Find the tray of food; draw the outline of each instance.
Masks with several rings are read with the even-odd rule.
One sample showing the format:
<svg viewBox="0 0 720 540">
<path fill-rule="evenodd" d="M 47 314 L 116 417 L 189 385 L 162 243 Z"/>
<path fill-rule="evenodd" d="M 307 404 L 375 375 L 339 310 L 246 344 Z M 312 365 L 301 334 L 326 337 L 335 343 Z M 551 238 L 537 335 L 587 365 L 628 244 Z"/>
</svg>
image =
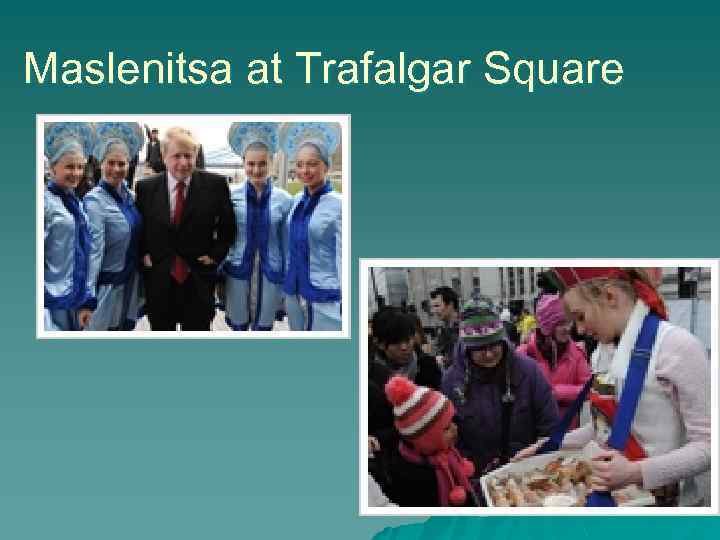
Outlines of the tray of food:
<svg viewBox="0 0 720 540">
<path fill-rule="evenodd" d="M 591 460 L 589 451 L 559 451 L 529 458 L 518 462 L 510 463 L 482 477 L 481 484 L 488 507 L 536 507 L 585 506 L 587 496 L 590 494 Z M 634 485 L 611 492 L 618 506 L 650 506 L 656 503 L 652 493 Z"/>
</svg>

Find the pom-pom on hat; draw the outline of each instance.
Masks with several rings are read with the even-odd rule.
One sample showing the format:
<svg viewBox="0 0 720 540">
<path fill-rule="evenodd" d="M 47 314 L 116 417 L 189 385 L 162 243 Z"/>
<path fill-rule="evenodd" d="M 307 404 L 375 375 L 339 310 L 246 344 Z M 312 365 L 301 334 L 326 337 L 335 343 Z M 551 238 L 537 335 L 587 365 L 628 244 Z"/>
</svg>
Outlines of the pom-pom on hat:
<svg viewBox="0 0 720 540">
<path fill-rule="evenodd" d="M 480 348 L 502 341 L 505 337 L 505 332 L 503 324 L 495 310 L 492 302 L 488 299 L 480 297 L 469 302 L 463 308 L 459 330 L 459 338 L 468 350 Z"/>
<path fill-rule="evenodd" d="M 90 155 L 94 146 L 95 138 L 94 128 L 91 124 L 83 122 L 56 122 L 52 123 L 46 123 L 44 127 L 44 152 L 51 166 L 58 162 L 62 156 L 68 153 L 78 153 L 86 157 Z"/>
<path fill-rule="evenodd" d="M 474 466 L 470 461 L 462 457 L 454 446 L 448 446 L 444 431 L 451 425 L 455 410 L 453 404 L 441 393 L 425 387 L 417 386 L 410 380 L 402 376 L 393 376 L 385 386 L 386 396 L 394 406 L 395 424 L 403 440 L 399 447 L 400 455 L 411 463 L 430 463 L 434 468 L 437 481 L 438 501 L 441 506 L 457 506 L 465 504 L 468 494 L 472 489 L 468 479 L 474 474 Z"/>
<path fill-rule="evenodd" d="M 281 144 L 283 149 L 291 159 L 294 159 L 299 149 L 307 144 L 311 144 L 318 150 L 320 157 L 329 168 L 330 164 L 330 157 L 337 147 L 340 141 L 341 133 L 339 124 L 335 123 L 311 122 L 296 122 L 283 127 L 280 134 Z"/>
<path fill-rule="evenodd" d="M 393 376 L 384 387 L 388 400 L 394 405 L 393 410 L 395 417 L 395 425 L 403 439 L 421 454 L 426 455 L 431 455 L 447 449 L 444 437 L 444 431 L 450 424 L 455 413 L 455 409 L 452 403 L 441 393 L 422 386 L 417 386 L 404 376 Z"/>
<path fill-rule="evenodd" d="M 278 147 L 278 124 L 273 122 L 236 122 L 231 124 L 228 134 L 228 142 L 233 151 L 239 156 L 244 157 L 246 151 L 249 146 L 254 143 L 260 143 L 266 147 L 271 155 L 277 151 Z"/>
<path fill-rule="evenodd" d="M 102 163 L 108 150 L 114 144 L 123 144 L 126 148 L 128 153 L 128 157 L 131 158 L 139 152 L 144 142 L 143 130 L 139 124 L 135 122 L 101 122 L 94 125 L 96 137 L 96 143 L 93 150 L 93 155 Z"/>
<path fill-rule="evenodd" d="M 540 297 L 537 304 L 536 313 L 538 325 L 543 335 L 550 336 L 558 325 L 567 320 L 562 300 L 558 294 L 547 294 Z"/>
</svg>

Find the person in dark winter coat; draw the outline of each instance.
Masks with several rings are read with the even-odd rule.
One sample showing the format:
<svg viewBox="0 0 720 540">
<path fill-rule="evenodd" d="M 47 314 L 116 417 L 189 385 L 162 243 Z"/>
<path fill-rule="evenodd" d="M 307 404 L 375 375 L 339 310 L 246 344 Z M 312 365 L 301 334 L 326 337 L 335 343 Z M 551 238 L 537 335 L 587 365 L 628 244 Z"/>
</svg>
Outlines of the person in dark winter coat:
<svg viewBox="0 0 720 540">
<path fill-rule="evenodd" d="M 457 427 L 453 421 L 455 407 L 443 394 L 425 387 L 417 386 L 403 376 L 393 376 L 385 387 L 388 400 L 394 405 L 395 425 L 401 437 L 398 452 L 394 455 L 391 470 L 392 486 L 387 494 L 391 500 L 400 506 L 426 507 L 475 505 L 476 500 L 469 479 L 475 471 L 472 463 L 461 456 L 454 445 L 457 438 Z"/>
<path fill-rule="evenodd" d="M 399 435 L 394 425 L 394 418 L 392 408 L 385 395 L 385 385 L 393 375 L 401 374 L 421 385 L 435 389 L 439 389 L 441 381 L 441 372 L 434 358 L 415 349 L 416 327 L 415 317 L 394 308 L 383 308 L 372 319 L 373 339 L 369 361 L 368 416 L 368 434 L 376 438 L 379 443 L 380 448 L 374 455 L 371 465 L 373 475 L 384 490 L 389 490 L 389 465 L 397 451 L 399 440 Z"/>
<path fill-rule="evenodd" d="M 369 461 L 369 471 L 383 491 L 387 491 L 391 485 L 390 472 L 390 464 L 393 454 L 398 449 L 399 435 L 395 427 L 392 406 L 385 396 L 384 387 L 392 375 L 390 371 L 386 366 L 370 361 L 369 365 L 368 398 L 368 435 L 377 441 L 377 448 L 375 448 Z"/>
<path fill-rule="evenodd" d="M 459 299 L 457 294 L 451 287 L 440 287 L 430 292 L 432 310 L 435 315 L 442 321 L 443 325 L 438 335 L 436 356 L 438 362 L 442 365 L 443 369 L 447 369 L 452 363 L 452 356 L 458 336 L 459 308 Z"/>
<path fill-rule="evenodd" d="M 441 382 L 441 372 L 434 358 L 420 350 L 416 350 L 416 317 L 410 314 L 404 313 L 395 308 L 385 308 L 376 314 L 373 321 L 373 333 L 375 344 L 375 353 L 374 362 L 385 366 L 393 375 L 398 374 L 406 376 L 417 384 L 439 390 Z"/>
<path fill-rule="evenodd" d="M 557 405 L 548 382 L 534 360 L 514 352 L 506 340 L 503 326 L 489 302 L 482 302 L 465 308 L 460 326 L 460 339 L 456 360 L 443 378 L 442 390 L 453 402 L 456 408 L 459 435 L 458 450 L 473 461 L 478 472 L 483 474 L 505 463 L 519 450 L 543 436 L 548 436 L 559 419 Z"/>
<path fill-rule="evenodd" d="M 165 167 L 161 150 L 161 144 L 159 138 L 159 131 L 156 127 L 151 130 L 146 124 L 145 127 L 148 139 L 145 163 L 152 169 L 154 173 L 159 173 L 165 171 Z"/>
</svg>

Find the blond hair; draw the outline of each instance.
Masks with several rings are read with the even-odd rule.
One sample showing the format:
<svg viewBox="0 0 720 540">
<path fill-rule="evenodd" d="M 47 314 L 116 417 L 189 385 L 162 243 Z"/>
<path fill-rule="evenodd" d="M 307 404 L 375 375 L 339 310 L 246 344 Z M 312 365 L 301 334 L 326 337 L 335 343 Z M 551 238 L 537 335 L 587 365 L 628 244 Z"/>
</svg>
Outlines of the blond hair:
<svg viewBox="0 0 720 540">
<path fill-rule="evenodd" d="M 161 142 L 161 152 L 164 157 L 171 142 L 175 142 L 181 146 L 192 148 L 193 155 L 197 155 L 198 149 L 198 145 L 194 137 L 190 131 L 185 128 L 179 127 L 172 127 L 167 130 Z"/>
<path fill-rule="evenodd" d="M 634 302 L 638 300 L 638 292 L 634 283 L 638 281 L 650 288 L 657 296 L 660 304 L 665 308 L 665 303 L 661 294 L 658 290 L 648 268 L 619 268 L 627 274 L 627 278 L 595 278 L 580 282 L 571 288 L 575 289 L 583 300 L 596 304 L 600 304 L 603 292 L 610 286 L 614 286 L 624 293 Z M 565 290 L 561 292 L 563 294 L 568 291 Z"/>
</svg>

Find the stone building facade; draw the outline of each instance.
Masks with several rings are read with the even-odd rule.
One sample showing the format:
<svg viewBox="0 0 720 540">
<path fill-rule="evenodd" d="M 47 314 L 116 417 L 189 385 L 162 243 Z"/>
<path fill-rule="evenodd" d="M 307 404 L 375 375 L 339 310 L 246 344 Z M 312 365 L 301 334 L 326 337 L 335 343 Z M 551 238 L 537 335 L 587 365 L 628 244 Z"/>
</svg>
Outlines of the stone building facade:
<svg viewBox="0 0 720 540">
<path fill-rule="evenodd" d="M 497 305 L 521 304 L 533 311 L 534 299 L 538 296 L 537 275 L 547 267 L 504 267 L 472 268 L 468 267 L 426 268 L 386 268 L 371 268 L 369 279 L 369 315 L 373 314 L 381 303 L 398 307 L 408 307 L 418 313 L 425 326 L 436 326 L 440 323 L 430 312 L 429 302 L 431 290 L 441 286 L 447 286 L 453 288 L 461 299 L 461 304 L 471 298 L 474 292 L 490 298 Z M 667 300 L 678 299 L 678 268 L 666 268 L 663 273 L 663 280 L 659 290 Z M 697 297 L 704 300 L 710 300 L 710 269 L 700 269 L 689 276 L 697 281 Z"/>
</svg>

